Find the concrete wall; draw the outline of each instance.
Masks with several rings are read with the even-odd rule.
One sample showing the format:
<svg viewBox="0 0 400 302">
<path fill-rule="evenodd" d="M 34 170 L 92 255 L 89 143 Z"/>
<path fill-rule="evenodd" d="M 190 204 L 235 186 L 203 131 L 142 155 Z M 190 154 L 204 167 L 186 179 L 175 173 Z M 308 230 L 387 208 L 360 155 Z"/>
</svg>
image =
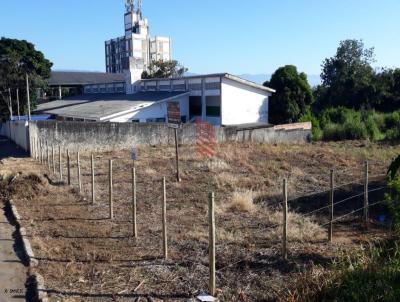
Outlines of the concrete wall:
<svg viewBox="0 0 400 302">
<path fill-rule="evenodd" d="M 26 121 L 11 121 L 13 122 L 8 121 L 8 122 L 2 124 L 0 130 L 0 134 L 9 138 L 25 151 L 29 151 L 30 150 L 30 146 L 29 135 L 28 125 Z"/>
<path fill-rule="evenodd" d="M 222 94 L 221 107 L 222 125 L 228 126 L 233 125 L 256 123 L 268 123 L 268 115 L 269 99 L 270 93 L 245 85 L 229 79 L 223 78 L 222 81 Z"/>
<path fill-rule="evenodd" d="M 149 146 L 172 145 L 174 142 L 174 130 L 169 128 L 166 124 L 146 124 L 124 123 L 93 123 L 48 121 L 30 122 L 30 139 L 34 144 L 39 139 L 51 145 L 61 145 L 73 151 L 78 149 L 83 150 L 108 150 L 130 148 L 133 146 Z M 245 130 L 232 127 L 228 128 L 214 127 L 217 142 L 224 142 L 228 141 L 239 142 L 282 143 L 306 143 L 311 137 L 311 125 L 308 123 L 298 125 L 296 129 L 274 128 L 254 129 Z M 182 144 L 196 144 L 196 124 L 186 124 L 179 132 L 179 139 Z"/>
</svg>

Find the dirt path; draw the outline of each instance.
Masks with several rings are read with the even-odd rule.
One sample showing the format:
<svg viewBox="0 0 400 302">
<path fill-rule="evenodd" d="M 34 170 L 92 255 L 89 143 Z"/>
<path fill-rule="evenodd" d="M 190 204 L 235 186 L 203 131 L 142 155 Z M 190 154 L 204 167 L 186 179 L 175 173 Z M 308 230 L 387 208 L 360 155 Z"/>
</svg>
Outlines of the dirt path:
<svg viewBox="0 0 400 302">
<path fill-rule="evenodd" d="M 20 148 L 4 136 L 0 136 L 0 160 L 4 158 L 11 157 L 21 158 L 27 156 L 25 151 Z"/>
<path fill-rule="evenodd" d="M 0 212 L 0 302 L 15 301 L 26 301 L 25 295 L 26 291 L 25 287 L 27 268 L 18 257 L 19 250 L 18 245 L 15 244 L 15 227 L 10 224 L 5 214 L 4 208 Z"/>
<path fill-rule="evenodd" d="M 0 302 L 17 301 L 33 301 L 28 296 L 25 284 L 27 279 L 27 266 L 23 262 L 22 250 L 18 243 L 15 226 L 11 218 L 7 216 L 4 206 L 1 203 L 0 214 Z M 0 160 L 9 157 L 24 157 L 26 156 L 24 152 L 14 144 L 4 137 L 0 137 Z"/>
</svg>

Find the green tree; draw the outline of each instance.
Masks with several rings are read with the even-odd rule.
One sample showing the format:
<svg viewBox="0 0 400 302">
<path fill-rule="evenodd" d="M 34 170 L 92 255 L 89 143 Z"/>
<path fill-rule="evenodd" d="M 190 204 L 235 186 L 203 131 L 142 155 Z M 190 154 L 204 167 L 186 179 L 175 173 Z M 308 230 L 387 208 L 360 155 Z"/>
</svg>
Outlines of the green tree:
<svg viewBox="0 0 400 302">
<path fill-rule="evenodd" d="M 178 78 L 183 76 L 188 70 L 188 69 L 183 66 L 177 61 L 175 60 L 167 61 L 157 60 L 159 61 L 154 61 L 150 63 L 149 69 L 148 71 L 144 71 L 142 74 L 142 79 L 163 78 Z"/>
<path fill-rule="evenodd" d="M 383 69 L 375 75 L 374 80 L 375 89 L 376 95 L 376 99 L 374 104 L 374 108 L 381 111 L 388 112 L 392 112 L 396 110 L 400 109 L 400 69 Z"/>
<path fill-rule="evenodd" d="M 43 53 L 36 50 L 34 45 L 24 40 L 9 39 L 4 37 L 0 39 L 0 119 L 8 118 L 10 114 L 9 109 L 9 98 L 8 89 L 11 89 L 11 97 L 13 101 L 16 99 L 16 89 L 19 89 L 21 111 L 25 113 L 27 108 L 26 89 L 26 74 L 28 74 L 30 83 L 31 109 L 34 109 L 36 105 L 36 94 L 37 88 L 42 88 L 46 87 L 46 79 L 50 77 L 52 63 L 44 57 Z M 14 102 L 13 109 L 13 113 L 16 114 L 16 107 Z"/>
<path fill-rule="evenodd" d="M 276 90 L 270 99 L 269 111 L 271 123 L 276 124 L 296 122 L 309 110 L 310 106 L 313 102 L 313 95 L 305 73 L 299 73 L 294 65 L 287 65 L 280 68 L 272 75 L 271 80 L 264 83 L 264 85 L 272 88 Z"/>
<path fill-rule="evenodd" d="M 318 103 L 318 107 L 343 106 L 356 109 L 363 108 L 370 108 L 374 106 L 374 102 L 376 98 L 374 83 L 374 71 L 371 65 L 374 61 L 374 48 L 365 48 L 363 41 L 359 40 L 345 40 L 340 43 L 335 56 L 325 59 L 322 65 L 322 72 L 321 76 L 323 89 L 317 90 L 324 93 L 319 95 Z"/>
</svg>

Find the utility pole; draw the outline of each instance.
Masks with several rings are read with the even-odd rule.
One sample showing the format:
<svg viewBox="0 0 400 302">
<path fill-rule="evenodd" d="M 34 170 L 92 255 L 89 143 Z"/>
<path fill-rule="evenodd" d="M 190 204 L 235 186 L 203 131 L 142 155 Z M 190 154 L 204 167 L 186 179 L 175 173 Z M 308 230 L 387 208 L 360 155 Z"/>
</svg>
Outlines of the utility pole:
<svg viewBox="0 0 400 302">
<path fill-rule="evenodd" d="M 18 120 L 20 120 L 20 111 L 19 96 L 19 90 L 17 87 L 16 92 L 17 102 L 17 106 Z"/>
<path fill-rule="evenodd" d="M 9 87 L 8 91 L 9 95 L 9 106 L 10 116 L 10 120 L 14 119 L 13 118 L 12 103 L 11 89 Z"/>
<path fill-rule="evenodd" d="M 27 73 L 26 74 L 26 82 L 27 96 L 27 100 L 28 114 L 28 118 L 29 122 L 31 120 L 31 116 L 30 101 L 29 83 L 29 77 Z"/>
</svg>

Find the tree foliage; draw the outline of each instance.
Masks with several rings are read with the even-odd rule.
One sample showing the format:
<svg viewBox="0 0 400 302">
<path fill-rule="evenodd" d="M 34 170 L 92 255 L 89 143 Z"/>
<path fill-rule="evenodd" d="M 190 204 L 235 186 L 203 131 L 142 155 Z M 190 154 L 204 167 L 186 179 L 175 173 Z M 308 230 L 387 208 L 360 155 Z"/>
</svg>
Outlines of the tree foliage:
<svg viewBox="0 0 400 302">
<path fill-rule="evenodd" d="M 386 112 L 391 112 L 400 109 L 400 69 L 398 68 L 396 69 L 383 69 L 379 72 L 377 72 L 374 78 L 375 90 L 375 100 L 372 105 L 375 109 Z"/>
<path fill-rule="evenodd" d="M 371 107 L 374 97 L 374 71 L 371 65 L 374 61 L 374 48 L 365 48 L 363 41 L 357 40 L 344 40 L 340 44 L 334 57 L 325 59 L 322 65 L 322 71 L 321 76 L 323 89 L 323 93 L 318 101 L 322 104 L 319 105 L 325 107 L 336 106 L 344 106 L 350 108 L 358 109 L 364 107 Z"/>
<path fill-rule="evenodd" d="M 8 108 L 8 102 L 9 98 L 8 89 L 11 89 L 11 95 L 13 102 L 16 98 L 16 89 L 19 88 L 20 104 L 23 112 L 26 107 L 26 82 L 25 77 L 27 73 L 30 80 L 30 85 L 31 107 L 34 108 L 36 104 L 36 89 L 46 87 L 46 79 L 50 77 L 52 63 L 46 59 L 42 52 L 36 50 L 34 45 L 24 40 L 1 38 L 0 41 L 0 119 L 7 118 L 10 114 Z M 14 115 L 16 112 L 16 107 L 14 104 L 13 109 Z"/>
<path fill-rule="evenodd" d="M 264 83 L 264 85 L 272 88 L 277 91 L 270 98 L 269 112 L 270 116 L 269 117 L 271 123 L 275 124 L 296 122 L 306 113 L 313 101 L 313 95 L 305 73 L 299 73 L 294 65 L 287 65 L 280 68 L 272 75 L 271 80 Z"/>
<path fill-rule="evenodd" d="M 397 174 L 400 170 L 400 154 L 391 164 L 389 168 L 388 173 L 390 175 L 391 179 L 395 179 L 395 178 Z"/>
<path fill-rule="evenodd" d="M 150 63 L 149 69 L 148 71 L 144 71 L 142 74 L 142 79 L 163 78 L 177 78 L 181 77 L 186 73 L 188 69 L 183 66 L 177 61 L 175 60 L 167 61 L 157 60 L 159 61 L 154 61 Z"/>
</svg>

